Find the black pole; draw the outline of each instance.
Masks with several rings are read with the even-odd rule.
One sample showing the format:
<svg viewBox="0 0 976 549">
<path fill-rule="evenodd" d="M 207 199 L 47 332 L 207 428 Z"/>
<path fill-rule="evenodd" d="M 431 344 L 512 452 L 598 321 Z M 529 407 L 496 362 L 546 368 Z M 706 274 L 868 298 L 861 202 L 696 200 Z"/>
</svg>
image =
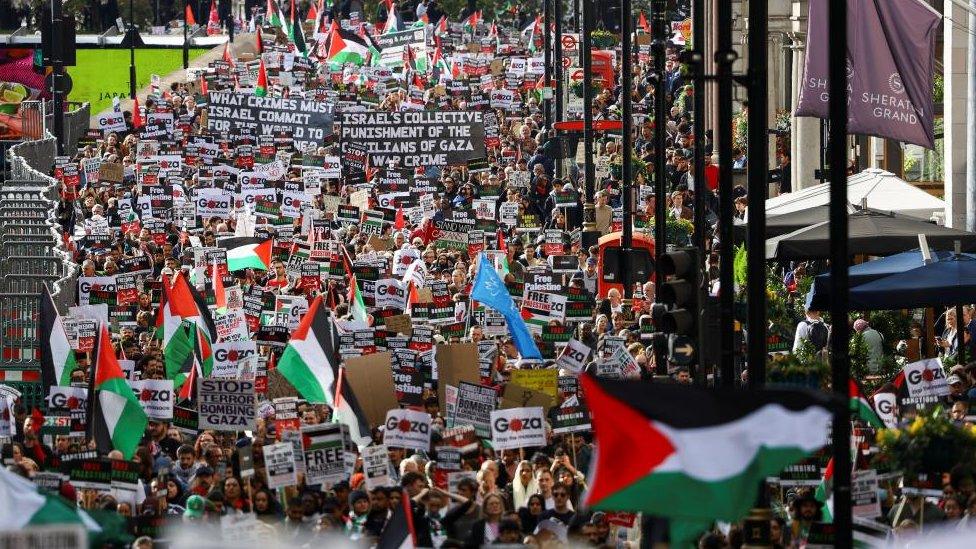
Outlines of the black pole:
<svg viewBox="0 0 976 549">
<path fill-rule="evenodd" d="M 765 2 L 753 1 L 749 3 L 748 41 L 750 81 L 748 112 L 748 206 L 747 278 L 747 300 L 748 304 L 747 323 L 749 330 L 747 356 L 749 385 L 759 387 L 764 383 L 767 350 L 766 339 L 766 323 L 765 247 L 766 227 L 765 205 L 768 185 L 768 118 L 767 74 L 768 6 Z"/>
<path fill-rule="evenodd" d="M 553 14 L 555 25 L 553 46 L 554 48 L 553 61 L 555 84 L 554 83 L 555 106 L 555 121 L 563 121 L 564 117 L 563 93 L 562 40 L 562 21 L 563 13 L 562 0 L 553 0 Z M 557 162 L 557 173 L 559 173 L 562 162 Z"/>
<path fill-rule="evenodd" d="M 665 73 L 667 30 L 666 0 L 654 0 L 651 11 L 652 21 L 655 88 L 654 97 L 654 148 L 655 160 L 654 169 L 655 203 L 654 213 L 655 297 L 660 303 L 665 280 L 662 257 L 667 251 L 666 226 L 667 185 L 666 180 L 666 131 L 665 122 L 667 114 L 666 107 L 666 93 L 667 83 Z M 667 367 L 664 348 L 659 345 L 654 346 L 656 371 L 657 375 L 667 375 Z"/>
<path fill-rule="evenodd" d="M 51 22 L 52 50 L 51 54 L 52 66 L 52 103 L 54 127 L 54 134 L 59 155 L 64 153 L 64 113 L 65 109 L 64 76 L 64 31 L 63 6 L 61 0 L 51 0 Z"/>
<path fill-rule="evenodd" d="M 188 0 L 184 0 L 183 35 L 182 54 L 183 66 L 184 70 L 188 68 L 189 64 L 189 51 L 188 28 L 188 24 L 186 20 L 186 13 L 188 10 Z"/>
<path fill-rule="evenodd" d="M 621 35 L 622 59 L 621 72 L 622 122 L 622 181 L 621 190 L 623 194 L 623 223 L 621 243 L 623 250 L 621 258 L 629 258 L 633 239 L 633 215 L 632 158 L 633 154 L 632 133 L 632 57 L 631 53 L 632 5 L 630 0 L 621 0 Z M 620 272 L 624 293 L 623 298 L 629 300 L 633 295 L 633 284 L 627 259 L 625 259 Z"/>
<path fill-rule="evenodd" d="M 848 320 L 849 305 L 848 301 L 849 281 L 847 158 L 848 112 L 847 85 L 847 0 L 829 0 L 829 90 L 830 145 L 829 149 L 830 167 L 830 234 L 832 243 L 831 254 L 831 297 L 830 310 L 832 323 L 831 346 L 832 385 L 836 398 L 836 408 L 833 422 L 834 500 L 835 548 L 844 549 L 852 547 L 852 529 L 850 419 L 848 384 L 850 376 L 849 353 L 850 326 Z"/>
<path fill-rule="evenodd" d="M 543 46 L 544 56 L 544 72 L 545 88 L 552 88 L 551 31 L 551 17 L 550 0 L 543 0 L 544 14 Z M 552 101 L 551 97 L 544 99 L 544 115 L 545 125 L 547 129 L 552 128 L 553 118 L 552 106 Z"/>
<path fill-rule="evenodd" d="M 707 277 L 704 266 L 708 264 L 706 249 L 706 198 L 709 191 L 705 175 L 705 153 L 704 149 L 705 133 L 705 95 L 706 91 L 704 57 L 705 45 L 705 25 L 704 12 L 705 0 L 692 0 L 693 36 L 692 68 L 693 72 L 693 123 L 694 141 L 693 145 L 694 163 L 694 221 L 693 244 L 699 251 L 698 278 L 698 302 L 703 311 L 708 294 Z M 699 352 L 698 367 L 695 373 L 696 382 L 703 384 L 707 365 L 704 360 L 705 353 Z M 706 338 L 704 318 L 699 318 L 698 345 L 701 350 Z"/>
<path fill-rule="evenodd" d="M 731 2 L 719 0 L 716 4 L 717 16 L 717 45 L 716 58 L 718 77 L 717 87 L 718 95 L 718 126 L 717 131 L 719 160 L 719 239 L 721 246 L 719 253 L 720 281 L 719 307 L 720 361 L 721 385 L 726 386 L 734 385 L 733 253 L 732 242 L 733 211 L 732 192 L 733 187 L 732 176 L 732 91 L 733 83 L 732 66 L 736 56 L 732 44 L 732 11 Z"/>
<path fill-rule="evenodd" d="M 590 35 L 593 27 L 593 4 L 591 0 L 581 0 L 582 8 L 582 29 L 580 35 L 580 48 L 582 59 L 581 65 L 583 72 L 583 104 L 584 174 L 584 231 L 591 234 L 596 230 L 594 197 L 595 187 L 595 168 L 593 159 L 594 151 L 593 116 L 592 110 L 593 104 L 592 51 Z M 585 243 L 590 242 L 595 243 L 598 237 L 584 238 Z"/>
<path fill-rule="evenodd" d="M 129 11 L 130 19 L 128 23 L 128 33 L 130 44 L 130 65 L 129 69 L 130 89 L 130 99 L 135 99 L 137 91 L 136 86 L 135 46 L 135 33 L 136 31 L 134 23 L 134 0 L 129 0 Z"/>
</svg>

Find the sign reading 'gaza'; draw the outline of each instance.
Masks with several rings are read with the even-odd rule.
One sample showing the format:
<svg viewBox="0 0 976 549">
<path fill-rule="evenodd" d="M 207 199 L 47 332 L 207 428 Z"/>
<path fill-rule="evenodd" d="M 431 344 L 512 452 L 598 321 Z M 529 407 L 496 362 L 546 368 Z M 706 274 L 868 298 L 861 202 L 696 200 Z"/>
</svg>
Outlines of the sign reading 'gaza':
<svg viewBox="0 0 976 549">
<path fill-rule="evenodd" d="M 312 145 L 320 145 L 324 139 L 333 134 L 333 104 L 321 101 L 291 98 L 259 97 L 250 94 L 229 92 L 210 92 L 207 113 L 207 129 L 212 132 L 223 131 L 238 131 L 243 128 L 255 129 L 258 135 L 270 135 L 283 132 L 293 137 L 296 149 L 303 150 Z"/>
<path fill-rule="evenodd" d="M 366 144 L 371 162 L 374 166 L 386 166 L 391 163 L 410 168 L 421 166 L 441 166 L 451 164 L 462 164 L 472 160 L 486 157 L 485 136 L 483 113 L 474 111 L 419 111 L 385 112 L 342 112 L 341 138 L 343 145 L 354 142 Z"/>
</svg>

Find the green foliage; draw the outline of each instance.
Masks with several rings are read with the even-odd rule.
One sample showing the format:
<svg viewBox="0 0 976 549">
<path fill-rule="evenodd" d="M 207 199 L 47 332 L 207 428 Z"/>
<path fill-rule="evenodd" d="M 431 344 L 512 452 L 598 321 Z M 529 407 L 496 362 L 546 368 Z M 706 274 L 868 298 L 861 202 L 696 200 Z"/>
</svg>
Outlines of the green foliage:
<svg viewBox="0 0 976 549">
<path fill-rule="evenodd" d="M 830 375 L 830 368 L 824 353 L 816 350 L 810 341 L 804 339 L 795 353 L 774 355 L 767 364 L 767 378 L 771 384 L 791 386 L 799 386 L 811 388 L 826 388 Z"/>
<path fill-rule="evenodd" d="M 940 405 L 927 415 L 919 415 L 908 427 L 897 429 L 882 429 L 877 436 L 877 441 L 880 451 L 879 455 L 892 469 L 903 472 L 906 479 L 913 479 L 924 473 L 946 473 L 959 464 L 971 464 L 976 458 L 976 425 L 961 426 L 950 420 Z"/>
<path fill-rule="evenodd" d="M 933 81 L 933 99 L 935 104 L 943 103 L 944 99 L 944 79 L 943 75 L 939 74 L 935 74 Z"/>
<path fill-rule="evenodd" d="M 912 319 L 911 315 L 902 310 L 887 310 L 885 311 L 873 311 L 867 318 L 871 327 L 881 333 L 884 338 L 884 350 L 885 354 L 894 353 L 897 342 L 908 337 L 910 334 Z"/>
<path fill-rule="evenodd" d="M 869 375 L 869 364 L 870 352 L 866 342 L 862 333 L 858 332 L 854 332 L 849 343 L 849 358 L 852 378 L 853 377 L 860 382 Z"/>
<path fill-rule="evenodd" d="M 733 274 L 733 279 L 735 284 L 740 290 L 744 290 L 747 284 L 747 271 L 748 267 L 747 256 L 747 252 L 744 244 L 736 246 L 734 251 Z"/>
<path fill-rule="evenodd" d="M 602 29 L 598 29 L 591 32 L 591 43 L 593 48 L 598 49 L 604 49 L 616 46 L 618 41 L 618 37 L 609 31 Z"/>
</svg>

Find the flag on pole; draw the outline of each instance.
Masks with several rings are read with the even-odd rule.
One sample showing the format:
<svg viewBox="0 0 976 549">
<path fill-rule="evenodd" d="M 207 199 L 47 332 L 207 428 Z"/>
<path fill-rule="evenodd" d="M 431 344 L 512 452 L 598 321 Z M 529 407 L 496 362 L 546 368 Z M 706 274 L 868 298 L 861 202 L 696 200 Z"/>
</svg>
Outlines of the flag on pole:
<svg viewBox="0 0 976 549">
<path fill-rule="evenodd" d="M 184 14 L 185 26 L 192 27 L 197 25 L 191 6 L 187 3 L 185 6 L 185 16 Z"/>
<path fill-rule="evenodd" d="M 268 78 L 267 73 L 263 59 L 260 59 L 259 66 L 258 76 L 254 92 L 257 97 L 266 97 L 268 93 Z"/>
<path fill-rule="evenodd" d="M 349 428 L 350 438 L 357 446 L 367 446 L 371 441 L 371 433 L 369 423 L 350 384 L 345 381 L 345 366 L 340 366 L 338 370 L 338 376 L 336 380 L 333 403 L 333 422 L 343 423 Z"/>
<path fill-rule="evenodd" d="M 394 510 L 389 520 L 382 531 L 376 549 L 412 549 L 417 546 L 417 538 L 413 520 L 412 500 L 406 492 L 401 489 L 400 503 Z"/>
<path fill-rule="evenodd" d="M 42 383 L 44 394 L 48 394 L 48 388 L 54 386 L 70 386 L 72 372 L 76 366 L 75 354 L 71 347 L 63 325 L 63 322 L 47 286 L 45 284 L 40 299 L 38 318 L 38 332 L 40 339 L 40 356 Z"/>
<path fill-rule="evenodd" d="M 220 24 L 218 11 L 216 5 L 215 0 L 211 0 L 207 29 L 208 35 L 215 35 L 220 33 Z"/>
<path fill-rule="evenodd" d="M 232 272 L 248 268 L 268 271 L 271 265 L 273 240 L 253 237 L 232 237 L 219 240 L 218 244 L 227 250 L 228 270 Z"/>
<path fill-rule="evenodd" d="M 540 39 L 542 26 L 543 24 L 541 15 L 536 17 L 534 21 L 527 27 L 522 32 L 523 35 L 527 33 L 529 34 L 528 43 L 528 50 L 534 54 L 537 50 L 536 41 Z"/>
<path fill-rule="evenodd" d="M 222 58 L 223 61 L 229 64 L 232 69 L 236 64 L 234 60 L 234 57 L 231 52 L 229 48 L 229 42 L 227 42 L 223 51 Z"/>
<path fill-rule="evenodd" d="M 597 447 L 592 479 L 586 497 L 586 505 L 594 509 L 639 512 L 671 518 L 671 544 L 684 547 L 716 520 L 734 522 L 746 515 L 753 504 L 762 480 L 777 473 L 826 444 L 827 428 L 832 415 L 828 397 L 805 391 L 769 390 L 746 391 L 599 379 L 587 374 L 579 378 L 590 410 Z"/>
<path fill-rule="evenodd" d="M 304 36 L 304 32 L 302 26 L 301 21 L 296 19 L 296 15 L 297 11 L 295 5 L 295 0 L 291 0 L 290 29 L 290 38 L 298 52 L 307 58 L 307 47 Z"/>
<path fill-rule="evenodd" d="M 821 482 L 817 487 L 814 494 L 815 499 L 824 504 L 821 510 L 821 522 L 833 523 L 833 479 L 834 461 L 832 457 L 828 462 Z"/>
<path fill-rule="evenodd" d="M 469 31 L 473 34 L 476 30 L 477 26 L 481 19 L 481 12 L 482 11 L 478 10 L 469 15 L 466 19 L 463 26 L 465 31 Z"/>
<path fill-rule="evenodd" d="M 350 31 L 346 31 L 340 27 L 337 21 L 333 21 L 326 38 L 320 46 L 320 57 L 327 59 L 330 63 L 364 65 L 370 50 L 365 39 Z"/>
<path fill-rule="evenodd" d="M 142 116 L 138 99 L 138 95 L 133 98 L 134 103 L 133 108 L 132 123 L 133 129 L 138 129 L 142 128 L 144 124 Z"/>
<path fill-rule="evenodd" d="M 256 53 L 259 55 L 264 53 L 264 49 L 262 36 L 260 26 L 256 30 Z"/>
<path fill-rule="evenodd" d="M 302 397 L 312 403 L 333 404 L 331 391 L 336 378 L 335 350 L 333 345 L 334 329 L 328 310 L 319 294 L 313 301 L 287 345 L 278 363 L 278 370 L 296 389 Z"/>
<path fill-rule="evenodd" d="M 96 344 L 94 372 L 92 376 L 92 388 L 95 392 L 90 392 L 88 422 L 91 437 L 95 442 L 99 452 L 108 453 L 114 449 L 120 451 L 125 459 L 131 459 L 136 450 L 148 424 L 148 418 L 127 381 L 116 356 L 107 326 L 102 323 Z"/>
<path fill-rule="evenodd" d="M 471 298 L 499 312 L 505 317 L 508 328 L 519 352 L 523 359 L 535 359 L 542 360 L 541 354 L 520 313 L 502 281 L 484 253 L 480 253 L 479 264 L 471 292 Z"/>
<path fill-rule="evenodd" d="M 849 382 L 850 408 L 855 417 L 862 420 L 872 427 L 879 429 L 886 427 L 872 405 L 861 389 L 860 384 L 852 377 Z"/>
<path fill-rule="evenodd" d="M 650 26 L 647 20 L 643 11 L 642 10 L 639 14 L 638 27 L 646 33 L 650 34 L 651 32 Z"/>
</svg>

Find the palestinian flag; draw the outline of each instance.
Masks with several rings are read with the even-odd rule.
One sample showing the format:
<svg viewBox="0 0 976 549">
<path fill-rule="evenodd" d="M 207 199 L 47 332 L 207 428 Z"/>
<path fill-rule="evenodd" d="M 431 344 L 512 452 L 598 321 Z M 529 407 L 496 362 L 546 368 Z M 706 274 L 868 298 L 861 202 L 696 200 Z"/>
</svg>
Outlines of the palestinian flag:
<svg viewBox="0 0 976 549">
<path fill-rule="evenodd" d="M 220 33 L 221 28 L 217 9 L 215 1 L 211 0 L 210 9 L 208 18 L 207 31 L 208 35 L 215 35 Z"/>
<path fill-rule="evenodd" d="M 223 51 L 222 60 L 227 63 L 232 69 L 236 64 L 234 58 L 229 48 L 229 42 L 227 42 Z"/>
<path fill-rule="evenodd" d="M 260 26 L 256 30 L 256 54 L 259 55 L 264 53 L 263 39 Z"/>
<path fill-rule="evenodd" d="M 325 57 L 330 63 L 363 65 L 369 52 L 369 48 L 365 40 L 354 33 L 341 28 L 334 20 L 324 44 Z"/>
<path fill-rule="evenodd" d="M 347 257 L 343 253 L 343 260 L 346 271 L 349 275 L 347 298 L 351 315 L 354 320 L 368 324 L 368 318 L 367 311 L 355 273 Z"/>
<path fill-rule="evenodd" d="M 309 8 L 308 12 L 306 16 L 306 22 L 312 22 L 313 24 L 317 21 L 318 17 L 318 12 L 315 3 L 312 3 Z"/>
<path fill-rule="evenodd" d="M 156 326 L 156 334 L 160 339 L 164 355 L 167 378 L 177 380 L 176 376 L 182 372 L 188 372 L 187 361 L 193 352 L 194 334 L 184 323 L 186 321 L 199 326 L 211 343 L 216 337 L 216 329 L 211 314 L 203 299 L 188 283 L 182 273 L 178 273 L 171 287 L 167 276 L 163 280 L 163 293 Z"/>
<path fill-rule="evenodd" d="M 522 31 L 523 35 L 527 33 L 529 34 L 528 41 L 528 50 L 533 53 L 537 51 L 536 42 L 541 36 L 543 22 L 541 14 L 535 18 L 535 19 L 527 28 Z"/>
<path fill-rule="evenodd" d="M 295 46 L 297 52 L 301 53 L 306 58 L 308 51 L 304 36 L 304 32 L 302 26 L 301 21 L 296 21 L 296 13 L 295 0 L 291 0 L 290 27 L 289 37 Z"/>
<path fill-rule="evenodd" d="M 734 522 L 745 516 L 755 501 L 762 479 L 775 474 L 826 444 L 827 422 L 832 418 L 826 397 L 803 391 L 743 391 L 627 381 L 599 380 L 587 374 L 579 378 L 591 413 L 597 448 L 586 505 L 596 509 L 639 512 L 671 518 L 671 544 L 678 547 L 709 527 L 714 520 Z"/>
<path fill-rule="evenodd" d="M 824 503 L 824 505 L 821 510 L 821 522 L 833 522 L 832 514 L 833 506 L 833 476 L 834 462 L 832 457 L 828 462 L 821 482 L 817 487 L 815 491 L 814 496 L 817 500 Z"/>
<path fill-rule="evenodd" d="M 40 297 L 38 317 L 38 332 L 40 339 L 40 354 L 42 385 L 44 389 L 44 394 L 48 394 L 48 388 L 54 386 L 69 386 L 71 374 L 76 366 L 75 353 L 71 348 L 62 321 L 46 284 Z"/>
<path fill-rule="evenodd" d="M 333 411 L 333 421 L 344 424 L 348 427 L 351 439 L 358 447 L 367 446 L 371 441 L 371 433 L 370 426 L 354 392 L 351 386 L 345 382 L 345 367 L 340 367 L 338 371 L 338 377 L 335 385 Z"/>
<path fill-rule="evenodd" d="M 391 4 L 387 17 L 383 34 L 391 34 L 400 31 L 402 27 L 402 23 L 398 12 L 396 9 L 395 4 Z"/>
<path fill-rule="evenodd" d="M 265 16 L 267 23 L 275 27 L 281 28 L 286 35 L 290 34 L 286 21 L 280 8 L 275 0 L 267 0 Z"/>
<path fill-rule="evenodd" d="M 638 27 L 646 33 L 650 34 L 651 32 L 650 26 L 647 20 L 643 11 L 642 10 L 639 14 Z"/>
<path fill-rule="evenodd" d="M 393 511 L 389 520 L 384 527 L 376 546 L 377 549 L 413 549 L 416 545 L 416 532 L 413 522 L 412 500 L 406 492 L 402 491 L 399 504 Z"/>
<path fill-rule="evenodd" d="M 301 396 L 310 402 L 332 404 L 332 389 L 336 376 L 335 350 L 333 342 L 334 334 L 332 323 L 320 294 L 314 300 L 291 338 L 278 363 L 277 369 L 298 391 Z"/>
<path fill-rule="evenodd" d="M 849 382 L 850 408 L 854 417 L 863 421 L 872 427 L 878 429 L 885 428 L 884 424 L 863 392 L 859 384 L 855 379 L 851 378 Z"/>
<path fill-rule="evenodd" d="M 481 19 L 481 12 L 482 11 L 478 10 L 469 15 L 465 21 L 463 27 L 465 31 L 469 31 L 473 34 L 476 30 L 477 26 Z"/>
<path fill-rule="evenodd" d="M 252 237 L 231 237 L 218 240 L 217 244 L 227 250 L 228 271 L 235 271 L 250 268 L 266 271 L 270 269 L 272 252 L 272 239 L 263 239 Z"/>
<path fill-rule="evenodd" d="M 73 502 L 68 502 L 60 497 L 41 492 L 36 484 L 4 468 L 0 468 L 0 508 L 11 510 L 11 512 L 0 513 L 0 531 L 8 530 L 12 531 L 34 526 L 78 524 L 84 525 L 86 530 L 97 532 L 102 530 L 85 512 L 77 508 Z"/>
<path fill-rule="evenodd" d="M 439 20 L 435 30 L 435 35 L 440 36 L 448 32 L 448 23 L 446 15 Z"/>
<path fill-rule="evenodd" d="M 268 90 L 268 78 L 265 66 L 262 58 L 260 61 L 259 66 L 258 76 L 254 91 L 255 95 L 259 97 L 266 97 Z"/>
<path fill-rule="evenodd" d="M 117 359 L 107 327 L 103 323 L 96 343 L 94 373 L 91 385 L 93 397 L 89 398 L 88 428 L 90 437 L 94 440 L 100 453 L 108 453 L 114 449 L 120 451 L 127 460 L 132 458 L 147 427 L 148 419 L 133 391 L 126 379 Z"/>
</svg>

